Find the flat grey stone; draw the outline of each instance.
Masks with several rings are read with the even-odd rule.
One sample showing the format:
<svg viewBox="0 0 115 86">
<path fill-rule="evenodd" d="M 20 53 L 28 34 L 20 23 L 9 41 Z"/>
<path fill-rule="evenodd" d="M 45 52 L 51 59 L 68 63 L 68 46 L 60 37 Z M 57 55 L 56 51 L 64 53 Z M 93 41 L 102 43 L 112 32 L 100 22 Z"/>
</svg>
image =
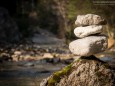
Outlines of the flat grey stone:
<svg viewBox="0 0 115 86">
<path fill-rule="evenodd" d="M 74 29 L 74 33 L 77 37 L 81 38 L 86 37 L 93 34 L 101 33 L 103 30 L 103 29 L 102 25 L 96 26 L 98 25 L 90 25 L 92 26 L 81 27 L 83 26 L 79 27 L 78 27 Z"/>
<path fill-rule="evenodd" d="M 90 36 L 88 37 L 84 37 L 86 38 L 76 40 L 70 43 L 69 46 L 70 51 L 74 54 L 80 56 L 88 56 L 99 53 L 107 49 L 107 45 L 108 45 L 107 41 L 107 37 L 105 36 Z"/>
<path fill-rule="evenodd" d="M 102 25 L 106 24 L 106 22 L 103 18 L 98 15 L 92 14 L 88 14 L 86 15 L 78 15 L 77 17 L 77 21 L 76 19 L 75 24 L 78 26 L 82 26 L 93 25 L 97 25 L 101 24 Z"/>
</svg>

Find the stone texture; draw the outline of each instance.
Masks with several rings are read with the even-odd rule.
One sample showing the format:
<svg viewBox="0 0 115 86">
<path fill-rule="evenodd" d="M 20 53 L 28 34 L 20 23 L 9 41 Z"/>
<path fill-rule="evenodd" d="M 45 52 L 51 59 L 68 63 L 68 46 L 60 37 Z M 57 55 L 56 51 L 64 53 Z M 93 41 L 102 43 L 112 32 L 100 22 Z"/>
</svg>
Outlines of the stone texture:
<svg viewBox="0 0 115 86">
<path fill-rule="evenodd" d="M 100 24 L 99 26 L 95 25 L 91 25 L 91 26 L 82 27 L 78 27 L 74 29 L 74 33 L 77 37 L 81 38 L 94 34 L 101 33 L 103 30 L 103 28 Z"/>
<path fill-rule="evenodd" d="M 50 53 L 44 53 L 43 58 L 53 58 L 54 56 Z"/>
<path fill-rule="evenodd" d="M 72 42 L 69 44 L 69 48 L 72 53 L 76 55 L 83 56 L 87 56 L 102 52 L 103 51 L 107 48 L 107 37 L 105 36 L 91 36 L 87 37 L 84 37 L 86 38 L 76 40 Z"/>
<path fill-rule="evenodd" d="M 78 15 L 77 17 L 77 21 L 76 19 L 75 23 L 77 26 L 82 26 L 93 25 L 106 24 L 106 22 L 103 18 L 98 15 L 92 14 L 89 14 L 85 15 Z"/>
<path fill-rule="evenodd" d="M 94 56 L 89 56 L 91 57 L 87 57 L 87 59 L 84 57 L 82 57 L 71 64 L 73 65 L 68 67 L 70 67 L 68 71 L 64 74 L 64 72 L 63 71 L 67 69 L 67 67 L 63 69 L 60 71 L 56 72 L 50 76 L 46 79 L 43 80 L 40 84 L 40 86 L 115 86 L 115 75 L 114 73 L 115 71 L 111 69 L 111 67 L 106 63 L 100 60 Z"/>
</svg>

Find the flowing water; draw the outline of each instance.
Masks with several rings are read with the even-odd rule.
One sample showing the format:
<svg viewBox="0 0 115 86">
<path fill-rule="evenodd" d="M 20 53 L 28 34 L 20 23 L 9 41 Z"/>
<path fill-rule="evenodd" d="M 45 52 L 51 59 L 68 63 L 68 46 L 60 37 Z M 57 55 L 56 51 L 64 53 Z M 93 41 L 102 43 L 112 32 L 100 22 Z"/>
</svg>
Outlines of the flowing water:
<svg viewBox="0 0 115 86">
<path fill-rule="evenodd" d="M 44 64 L 43 62 L 43 64 L 36 61 L 30 62 L 24 61 L 26 62 L 22 61 L 24 62 L 12 62 L 2 63 L 0 66 L 0 86 L 39 86 L 40 81 L 44 78 L 48 77 L 50 75 L 55 71 L 59 70 L 65 66 L 64 64 L 53 64 L 49 63 L 51 64 L 48 63 Z"/>
</svg>

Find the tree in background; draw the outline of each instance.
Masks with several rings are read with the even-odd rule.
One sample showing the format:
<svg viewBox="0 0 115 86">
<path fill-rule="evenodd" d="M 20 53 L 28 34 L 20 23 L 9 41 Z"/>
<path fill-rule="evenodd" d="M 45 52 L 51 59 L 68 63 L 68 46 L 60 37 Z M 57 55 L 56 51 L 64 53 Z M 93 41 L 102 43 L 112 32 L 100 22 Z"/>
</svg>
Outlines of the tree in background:
<svg viewBox="0 0 115 86">
<path fill-rule="evenodd" d="M 26 16 L 26 18 L 29 14 L 29 18 L 31 18 L 30 22 L 32 19 L 33 18 L 34 18 L 33 22 L 31 22 L 32 24 L 35 20 L 35 18 L 37 19 L 38 17 L 38 21 L 36 21 L 39 27 L 40 26 L 42 28 L 46 28 L 53 32 L 53 33 L 57 34 L 57 37 L 63 39 L 65 38 L 65 32 L 67 28 L 67 16 L 66 18 L 67 14 L 66 9 L 67 0 L 19 0 L 17 3 L 17 14 L 19 14 L 23 16 Z"/>
<path fill-rule="evenodd" d="M 38 13 L 40 21 L 40 23 L 41 27 L 45 28 L 49 28 L 50 30 L 51 31 L 56 34 L 57 34 L 58 38 L 60 38 L 64 39 L 65 37 L 65 31 L 67 28 L 67 12 L 66 8 L 67 0 L 38 0 L 38 4 L 39 4 L 37 8 L 39 12 Z"/>
<path fill-rule="evenodd" d="M 23 34 L 27 34 L 32 31 L 29 30 L 28 27 L 33 26 L 38 26 L 44 29 L 47 29 L 54 33 L 60 38 L 65 39 L 65 38 L 70 40 L 70 39 L 74 38 L 73 31 L 73 30 L 76 26 L 74 24 L 75 19 L 76 21 L 76 16 L 80 14 L 84 14 L 91 13 L 98 14 L 106 18 L 107 20 L 107 28 L 109 29 L 105 30 L 108 32 L 109 37 L 115 38 L 115 23 L 114 25 L 115 20 L 115 16 L 114 8 L 115 10 L 115 5 L 95 5 L 92 0 L 15 0 L 15 8 L 16 12 L 9 11 L 16 15 L 17 16 L 14 16 L 18 24 L 20 29 Z M 11 4 L 9 2 L 9 4 L 7 8 L 10 7 Z M 11 3 L 14 1 L 14 0 L 11 0 Z M 12 6 L 13 8 L 13 5 Z"/>
</svg>

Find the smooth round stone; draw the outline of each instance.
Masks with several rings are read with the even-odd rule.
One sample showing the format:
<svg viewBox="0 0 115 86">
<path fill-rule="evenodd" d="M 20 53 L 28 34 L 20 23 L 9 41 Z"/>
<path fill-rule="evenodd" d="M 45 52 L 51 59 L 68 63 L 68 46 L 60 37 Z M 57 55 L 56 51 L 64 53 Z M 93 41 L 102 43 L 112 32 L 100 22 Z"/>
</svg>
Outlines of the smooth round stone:
<svg viewBox="0 0 115 86">
<path fill-rule="evenodd" d="M 69 48 L 72 53 L 79 56 L 88 56 L 99 53 L 106 50 L 107 48 L 108 43 L 107 42 L 107 37 L 105 36 L 91 36 L 87 37 L 80 39 L 74 41 L 69 44 Z"/>
<path fill-rule="evenodd" d="M 87 37 L 88 36 L 94 34 L 101 33 L 103 30 L 103 26 L 101 25 L 97 26 L 99 25 L 90 25 L 92 26 L 81 27 L 83 26 L 75 28 L 74 30 L 74 34 L 79 38 Z"/>
<path fill-rule="evenodd" d="M 106 23 L 106 22 L 103 18 L 98 15 L 92 14 L 88 14 L 86 15 L 78 15 L 77 17 L 77 21 L 76 19 L 75 24 L 78 26 L 82 26 L 95 25 L 105 25 Z"/>
</svg>

